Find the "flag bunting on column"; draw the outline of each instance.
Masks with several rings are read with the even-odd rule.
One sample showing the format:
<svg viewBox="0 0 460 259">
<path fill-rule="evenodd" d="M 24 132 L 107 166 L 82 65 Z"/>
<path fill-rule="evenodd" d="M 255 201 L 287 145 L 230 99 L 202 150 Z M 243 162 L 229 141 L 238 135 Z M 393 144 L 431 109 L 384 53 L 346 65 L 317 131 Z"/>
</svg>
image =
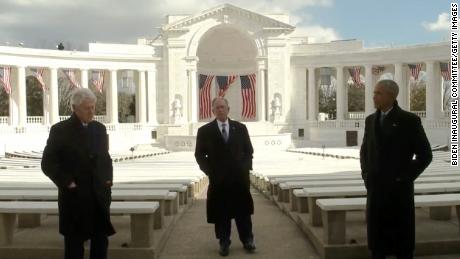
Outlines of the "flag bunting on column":
<svg viewBox="0 0 460 259">
<path fill-rule="evenodd" d="M 10 79 L 11 71 L 11 67 L 3 67 L 1 68 L 0 69 L 0 82 L 2 83 L 4 91 L 8 94 L 11 94 L 11 88 Z"/>
<path fill-rule="evenodd" d="M 449 63 L 445 63 L 441 62 L 440 65 L 440 69 L 442 77 L 444 80 L 445 81 L 451 81 L 451 65 L 449 61 Z"/>
<path fill-rule="evenodd" d="M 385 69 L 385 67 L 383 66 L 373 66 L 372 69 L 372 74 L 374 75 L 378 75 L 382 73 Z"/>
<path fill-rule="evenodd" d="M 104 83 L 104 79 L 105 71 L 103 70 L 99 70 L 97 71 L 93 71 L 92 74 L 92 79 L 91 81 L 92 83 L 99 92 L 102 93 L 103 91 Z"/>
<path fill-rule="evenodd" d="M 410 72 L 411 77 L 415 80 L 417 80 L 420 72 L 422 68 L 422 64 L 420 63 L 416 64 L 408 64 L 408 65 Z"/>
<path fill-rule="evenodd" d="M 216 79 L 218 87 L 218 96 L 220 97 L 224 97 L 226 92 L 232 83 L 236 80 L 236 76 L 235 75 L 232 75 L 228 76 L 216 76 Z"/>
<path fill-rule="evenodd" d="M 364 86 L 364 85 L 361 80 L 360 75 L 361 67 L 350 67 L 352 68 L 348 68 L 348 70 L 353 82 L 353 84 L 356 88 L 360 88 Z"/>
<path fill-rule="evenodd" d="M 206 119 L 211 117 L 211 109 L 212 111 L 211 102 L 211 87 L 214 76 L 200 74 L 199 77 L 199 119 L 201 120 Z"/>
<path fill-rule="evenodd" d="M 71 88 L 79 88 L 81 87 L 79 83 L 77 81 L 75 75 L 75 71 L 70 69 L 63 69 L 63 72 L 70 82 L 71 84 Z"/>
<path fill-rule="evenodd" d="M 242 114 L 242 118 L 253 119 L 256 117 L 256 99 L 255 101 L 256 95 L 255 91 L 256 83 L 256 75 L 254 74 L 249 74 L 251 75 L 246 75 L 240 76 L 241 86 L 241 90 L 243 105 Z"/>
<path fill-rule="evenodd" d="M 39 67 L 39 68 L 32 69 L 33 76 L 36 78 L 40 85 L 42 90 L 44 91 L 46 90 L 46 86 L 43 78 L 44 68 Z"/>
</svg>

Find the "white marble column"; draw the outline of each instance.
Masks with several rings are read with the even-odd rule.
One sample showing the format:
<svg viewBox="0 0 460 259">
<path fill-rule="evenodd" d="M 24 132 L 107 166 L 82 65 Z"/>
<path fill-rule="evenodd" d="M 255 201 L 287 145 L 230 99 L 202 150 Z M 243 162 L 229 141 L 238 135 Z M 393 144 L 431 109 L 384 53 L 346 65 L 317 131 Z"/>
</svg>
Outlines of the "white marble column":
<svg viewBox="0 0 460 259">
<path fill-rule="evenodd" d="M 191 64 L 188 64 L 187 72 L 188 80 L 187 106 L 188 122 L 195 123 L 198 121 L 198 96 L 197 81 L 197 77 L 196 62 L 192 62 Z"/>
<path fill-rule="evenodd" d="M 44 69 L 44 72 L 42 76 L 45 83 L 45 89 L 43 92 L 43 99 L 42 97 L 43 103 L 43 117 L 42 124 L 44 125 L 48 125 L 50 124 L 50 120 L 49 111 L 50 113 L 49 94 L 50 81 L 49 73 L 47 69 Z"/>
<path fill-rule="evenodd" d="M 372 73 L 372 64 L 369 64 L 365 65 L 365 116 L 366 116 L 374 112 L 373 96 L 374 84 L 374 77 Z"/>
<path fill-rule="evenodd" d="M 297 89 L 291 92 L 291 99 L 295 101 L 293 105 L 291 101 L 291 107 L 296 107 L 295 114 L 296 112 L 296 121 L 305 121 L 308 117 L 306 101 L 307 95 L 307 75 L 305 67 L 300 67 L 295 70 L 296 75 L 295 76 L 296 81 L 293 84 L 293 89 Z"/>
<path fill-rule="evenodd" d="M 20 66 L 22 67 L 17 67 L 17 76 L 18 98 L 18 110 L 19 118 L 18 122 L 19 126 L 25 126 L 27 123 L 27 105 L 26 101 L 27 97 L 26 90 L 26 82 L 25 67 Z"/>
<path fill-rule="evenodd" d="M 343 69 L 345 69 L 341 66 L 337 66 L 339 67 L 336 67 L 336 78 L 337 82 L 336 83 L 336 114 L 337 118 L 336 119 L 337 121 L 342 120 L 344 120 L 345 108 L 345 97 L 346 99 L 345 92 L 344 80 Z"/>
<path fill-rule="evenodd" d="M 317 107 L 318 107 L 317 89 L 316 82 L 316 72 L 315 74 L 316 68 L 314 67 L 308 67 L 308 116 L 308 120 L 312 121 L 317 120 L 318 111 Z"/>
<path fill-rule="evenodd" d="M 81 76 L 81 81 L 80 83 L 82 88 L 88 88 L 88 70 L 86 69 L 82 69 L 80 70 Z"/>
<path fill-rule="evenodd" d="M 55 123 L 59 122 L 59 114 L 58 93 L 58 68 L 50 68 L 50 76 L 49 97 L 49 114 L 50 118 L 49 120 L 51 125 L 55 124 Z"/>
<path fill-rule="evenodd" d="M 442 108 L 442 93 L 441 80 L 440 75 L 439 62 L 429 61 L 426 64 L 426 120 L 435 120 L 439 119 L 441 114 Z"/>
<path fill-rule="evenodd" d="M 398 104 L 402 109 L 409 110 L 408 102 L 409 98 L 409 87 L 407 83 L 407 76 L 404 72 L 404 68 L 402 63 L 395 63 L 394 66 L 395 72 L 394 77 L 394 81 L 398 84 L 399 88 L 399 93 L 397 98 Z"/>
<path fill-rule="evenodd" d="M 19 123 L 19 97 L 18 76 L 18 71 L 15 67 L 11 66 L 10 77 L 10 83 L 11 91 L 9 95 L 9 125 L 13 126 L 17 126 Z"/>
<path fill-rule="evenodd" d="M 256 77 L 257 83 L 256 81 L 256 85 L 258 89 L 256 89 L 257 97 L 257 102 L 256 109 L 258 116 L 258 121 L 266 121 L 266 106 L 265 79 L 265 75 L 266 63 L 265 59 L 262 59 L 258 60 L 258 72 Z"/>
<path fill-rule="evenodd" d="M 145 71 L 138 71 L 138 87 L 136 93 L 136 103 L 137 110 L 136 112 L 137 122 L 141 124 L 145 124 L 146 122 L 146 86 L 145 75 Z"/>
<path fill-rule="evenodd" d="M 118 124 L 118 93 L 117 74 L 117 70 L 110 70 L 110 85 L 107 90 L 109 90 L 105 93 L 107 94 L 106 98 L 107 108 L 107 118 L 108 123 L 113 124 Z"/>
<path fill-rule="evenodd" d="M 156 125 L 158 124 L 157 119 L 157 114 L 156 107 L 157 103 L 156 98 L 156 67 L 153 68 L 155 69 L 148 70 L 147 73 L 147 83 L 148 89 L 147 93 L 148 113 L 148 124 L 151 125 Z"/>
</svg>

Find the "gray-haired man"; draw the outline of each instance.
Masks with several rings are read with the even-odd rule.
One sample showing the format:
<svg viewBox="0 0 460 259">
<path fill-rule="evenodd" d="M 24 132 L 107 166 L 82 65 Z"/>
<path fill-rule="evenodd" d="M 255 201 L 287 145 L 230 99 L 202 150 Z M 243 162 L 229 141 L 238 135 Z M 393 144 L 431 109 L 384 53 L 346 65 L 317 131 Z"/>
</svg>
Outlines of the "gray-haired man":
<svg viewBox="0 0 460 259">
<path fill-rule="evenodd" d="M 108 236 L 114 234 L 115 232 L 110 220 L 111 187 L 113 174 L 112 161 L 108 151 L 108 140 L 105 126 L 99 122 L 93 121 L 96 99 L 95 95 L 88 89 L 77 89 L 71 97 L 71 104 L 73 112 L 70 118 L 52 126 L 42 160 L 42 171 L 57 185 L 59 192 L 58 198 L 59 212 L 59 232 L 64 235 L 65 251 L 64 259 L 83 259 L 84 253 L 83 244 L 85 240 L 91 239 L 90 259 L 107 259 Z"/>
</svg>

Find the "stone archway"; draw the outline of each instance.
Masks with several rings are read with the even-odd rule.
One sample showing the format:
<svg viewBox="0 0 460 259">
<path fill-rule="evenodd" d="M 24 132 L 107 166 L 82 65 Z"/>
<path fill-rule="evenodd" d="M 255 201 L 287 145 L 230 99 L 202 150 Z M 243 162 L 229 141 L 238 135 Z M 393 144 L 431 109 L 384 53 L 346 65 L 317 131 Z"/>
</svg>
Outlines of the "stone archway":
<svg viewBox="0 0 460 259">
<path fill-rule="evenodd" d="M 237 120 L 241 120 L 242 101 L 241 92 L 240 75 L 257 74 L 257 63 L 256 58 L 258 54 L 258 50 L 255 41 L 248 33 L 230 25 L 220 25 L 209 29 L 201 38 L 197 50 L 198 63 L 197 68 L 198 74 L 221 76 L 236 75 L 237 77 L 235 81 L 228 90 L 225 95 L 229 102 L 230 106 L 230 117 Z M 218 89 L 214 83 L 211 92 L 211 98 L 215 97 Z"/>
</svg>

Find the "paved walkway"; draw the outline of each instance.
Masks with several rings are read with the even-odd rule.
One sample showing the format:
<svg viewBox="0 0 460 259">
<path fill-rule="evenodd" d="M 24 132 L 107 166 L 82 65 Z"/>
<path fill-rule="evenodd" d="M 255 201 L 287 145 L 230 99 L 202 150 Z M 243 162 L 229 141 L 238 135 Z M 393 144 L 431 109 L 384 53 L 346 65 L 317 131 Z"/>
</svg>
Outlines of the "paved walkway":
<svg viewBox="0 0 460 259">
<path fill-rule="evenodd" d="M 255 206 L 255 213 L 253 217 L 253 228 L 257 249 L 255 254 L 247 254 L 239 241 L 234 221 L 232 224 L 232 244 L 230 248 L 230 255 L 225 258 L 258 259 L 318 259 L 319 257 L 310 243 L 294 222 L 284 214 L 270 201 L 254 190 L 253 195 Z M 205 206 L 205 198 L 197 199 L 193 206 L 186 212 L 176 225 L 159 259 L 199 259 L 222 258 L 218 253 L 218 243 L 214 236 L 214 225 L 206 223 Z"/>
<path fill-rule="evenodd" d="M 230 255 L 225 258 L 252 259 L 318 259 L 320 258 L 307 238 L 300 230 L 295 223 L 270 201 L 258 192 L 253 190 L 252 193 L 254 199 L 255 209 L 255 214 L 253 217 L 253 229 L 255 236 L 257 249 L 255 254 L 247 254 L 238 239 L 236 228 L 234 222 L 232 224 L 232 244 L 230 248 Z M 218 253 L 218 243 L 214 236 L 214 226 L 206 223 L 205 206 L 205 197 L 200 197 L 193 205 L 182 217 L 176 224 L 159 258 L 160 259 L 200 259 L 223 258 Z M 416 256 L 415 259 L 460 259 L 460 254 L 454 255 Z M 394 259 L 394 257 L 390 257 L 387 259 Z"/>
</svg>

